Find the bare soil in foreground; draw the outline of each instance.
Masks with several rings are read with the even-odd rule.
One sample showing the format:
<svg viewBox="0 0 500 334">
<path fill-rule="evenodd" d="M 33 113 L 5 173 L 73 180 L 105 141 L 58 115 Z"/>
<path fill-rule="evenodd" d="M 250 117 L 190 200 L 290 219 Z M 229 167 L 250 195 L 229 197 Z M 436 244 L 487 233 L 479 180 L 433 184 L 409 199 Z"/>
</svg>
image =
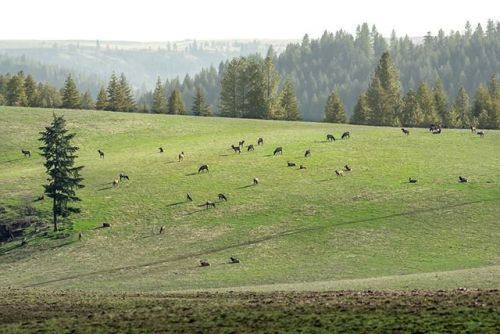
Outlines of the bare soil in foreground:
<svg viewBox="0 0 500 334">
<path fill-rule="evenodd" d="M 464 289 L 441 291 L 373 291 L 353 292 L 347 291 L 325 292 L 283 292 L 261 293 L 239 292 L 205 293 L 108 294 L 77 291 L 57 291 L 38 289 L 0 289 L 0 333 L 47 332 L 61 332 L 84 333 L 109 332 L 145 333 L 160 332 L 185 333 L 236 333 L 249 332 L 266 333 L 289 332 L 325 333 L 340 332 L 377 333 L 388 332 L 409 333 L 446 332 L 459 333 L 498 333 L 500 329 L 500 290 L 468 290 Z"/>
</svg>

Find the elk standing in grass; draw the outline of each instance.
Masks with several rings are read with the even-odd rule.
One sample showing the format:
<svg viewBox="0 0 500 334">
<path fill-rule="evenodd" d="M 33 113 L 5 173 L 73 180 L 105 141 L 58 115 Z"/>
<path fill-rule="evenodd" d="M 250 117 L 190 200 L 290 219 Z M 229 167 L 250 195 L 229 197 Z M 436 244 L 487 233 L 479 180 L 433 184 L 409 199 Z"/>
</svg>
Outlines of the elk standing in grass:
<svg viewBox="0 0 500 334">
<path fill-rule="evenodd" d="M 30 150 L 26 150 L 22 149 L 21 151 L 25 158 L 26 157 L 31 157 L 31 152 Z"/>
</svg>

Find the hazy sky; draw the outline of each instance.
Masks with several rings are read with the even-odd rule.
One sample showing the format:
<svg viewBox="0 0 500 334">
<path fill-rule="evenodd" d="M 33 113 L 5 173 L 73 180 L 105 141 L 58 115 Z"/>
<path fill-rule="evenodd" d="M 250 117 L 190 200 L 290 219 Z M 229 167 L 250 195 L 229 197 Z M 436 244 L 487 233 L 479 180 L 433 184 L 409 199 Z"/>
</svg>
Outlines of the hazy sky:
<svg viewBox="0 0 500 334">
<path fill-rule="evenodd" d="M 292 1 L 252 0 L 242 1 L 232 0 L 120 0 L 4 0 L 0 5 L 0 39 L 68 39 L 158 41 L 190 39 L 277 38 L 300 38 L 306 33 L 313 37 L 319 36 L 325 29 L 335 31 L 341 28 L 353 32 L 357 24 L 364 22 L 376 25 L 379 31 L 388 36 L 393 28 L 401 35 L 422 36 L 429 30 L 435 34 L 440 27 L 447 32 L 452 29 L 461 30 L 468 19 L 474 26 L 479 22 L 485 25 L 487 19 L 500 20 L 500 0 L 453 1 L 427 0 L 400 1 L 392 0 L 345 0 L 341 1 L 314 0 Z"/>
</svg>

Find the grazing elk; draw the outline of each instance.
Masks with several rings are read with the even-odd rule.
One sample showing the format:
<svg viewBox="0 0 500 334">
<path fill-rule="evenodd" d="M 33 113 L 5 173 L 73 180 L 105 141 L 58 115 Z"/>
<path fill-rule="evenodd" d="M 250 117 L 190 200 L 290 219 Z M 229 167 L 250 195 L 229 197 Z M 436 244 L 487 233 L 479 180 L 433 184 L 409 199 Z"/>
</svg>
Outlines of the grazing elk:
<svg viewBox="0 0 500 334">
<path fill-rule="evenodd" d="M 475 132 L 481 137 L 484 137 L 485 133 L 483 130 Z"/>
<path fill-rule="evenodd" d="M 474 134 L 475 134 L 477 130 L 476 127 L 472 126 L 470 126 L 471 133 Z"/>
<path fill-rule="evenodd" d="M 305 155 L 303 156 L 307 157 L 310 157 L 311 155 L 311 151 L 312 150 L 308 149 L 305 151 Z"/>
<path fill-rule="evenodd" d="M 210 172 L 209 171 L 208 165 L 204 164 L 205 165 L 201 165 L 198 170 L 198 173 L 206 171 L 206 172 Z"/>
<path fill-rule="evenodd" d="M 159 234 L 162 234 L 164 232 L 165 228 L 165 226 L 163 225 L 160 227 Z"/>
<path fill-rule="evenodd" d="M 227 198 L 223 193 L 219 193 L 218 195 L 218 199 L 221 201 L 227 201 Z"/>
<path fill-rule="evenodd" d="M 283 151 L 282 147 L 278 147 L 274 150 L 273 155 L 274 156 L 278 154 L 282 154 L 283 152 Z"/>
<path fill-rule="evenodd" d="M 248 144 L 247 151 L 247 152 L 254 151 L 254 146 L 255 145 L 251 144 L 249 146 Z"/>
<path fill-rule="evenodd" d="M 98 150 L 98 151 L 100 158 L 104 159 L 104 152 L 99 149 Z"/>
<path fill-rule="evenodd" d="M 417 179 L 411 178 L 410 176 L 409 181 L 409 183 L 417 183 Z"/>
<path fill-rule="evenodd" d="M 78 237 L 78 238 L 80 242 L 83 236 L 82 232 L 79 232 Z"/>
<path fill-rule="evenodd" d="M 259 183 L 259 179 L 258 178 L 254 178 L 253 181 L 253 185 L 258 185 Z"/>
<path fill-rule="evenodd" d="M 468 181 L 469 180 L 465 177 L 459 176 L 458 178 L 460 183 L 467 183 Z"/>
<path fill-rule="evenodd" d="M 110 228 L 111 226 L 111 224 L 109 223 L 102 223 L 102 228 Z"/>
<path fill-rule="evenodd" d="M 352 170 L 352 168 L 348 165 L 347 164 L 344 166 L 344 170 L 347 172 L 353 171 Z"/>
<path fill-rule="evenodd" d="M 161 147 L 159 147 L 159 153 L 163 153 L 164 151 L 165 150 Z"/>
<path fill-rule="evenodd" d="M 344 176 L 343 171 L 341 170 L 335 170 L 336 175 L 339 176 Z"/>
<path fill-rule="evenodd" d="M 178 159 L 179 162 L 183 161 L 185 155 L 183 151 L 180 153 L 179 152 Z"/>
<path fill-rule="evenodd" d="M 334 141 L 336 140 L 334 136 L 335 135 L 329 134 L 328 133 L 326 137 L 327 141 Z"/>
<path fill-rule="evenodd" d="M 239 153 L 240 155 L 241 151 L 241 150 L 239 146 L 231 145 L 231 147 L 235 153 Z"/>
<path fill-rule="evenodd" d="M 112 183 L 113 187 L 117 187 L 119 184 L 120 180 L 118 179 L 114 179 Z"/>
<path fill-rule="evenodd" d="M 124 174 L 125 173 L 120 173 L 119 176 L 120 181 L 125 180 L 123 179 L 129 180 L 129 179 L 128 175 Z"/>
<path fill-rule="evenodd" d="M 26 150 L 22 149 L 21 151 L 24 157 L 31 157 L 31 152 L 30 150 Z"/>
<path fill-rule="evenodd" d="M 240 142 L 239 140 L 239 146 L 242 147 L 244 146 L 245 140 L 241 140 Z"/>
<path fill-rule="evenodd" d="M 432 134 L 440 134 L 442 131 L 440 127 L 438 128 L 437 129 L 432 131 Z"/>
<path fill-rule="evenodd" d="M 230 260 L 229 263 L 231 264 L 235 264 L 240 263 L 240 260 L 237 258 L 233 256 L 231 256 L 229 260 Z"/>
<path fill-rule="evenodd" d="M 348 131 L 346 132 L 344 132 L 341 137 L 341 139 L 349 139 L 350 137 L 350 132 Z"/>
<path fill-rule="evenodd" d="M 216 207 L 215 203 L 214 203 L 210 201 L 205 201 L 207 202 L 203 205 L 206 206 L 207 209 L 211 208 L 215 208 Z"/>
<path fill-rule="evenodd" d="M 210 263 L 206 260 L 200 260 L 200 267 L 206 267 L 210 266 Z"/>
<path fill-rule="evenodd" d="M 287 162 L 287 166 L 290 167 L 294 167 L 297 165 L 293 162 Z"/>
<path fill-rule="evenodd" d="M 408 136 L 410 134 L 410 130 L 409 129 L 401 128 L 401 130 L 404 134 Z"/>
<path fill-rule="evenodd" d="M 299 168 L 300 170 L 304 170 L 307 168 L 303 165 L 300 165 Z"/>
<path fill-rule="evenodd" d="M 264 144 L 264 141 L 262 137 L 260 137 L 259 139 L 258 137 L 257 145 L 259 145 L 259 146 Z"/>
<path fill-rule="evenodd" d="M 193 201 L 193 200 L 190 194 L 188 192 L 186 195 L 186 199 L 191 202 Z"/>
</svg>

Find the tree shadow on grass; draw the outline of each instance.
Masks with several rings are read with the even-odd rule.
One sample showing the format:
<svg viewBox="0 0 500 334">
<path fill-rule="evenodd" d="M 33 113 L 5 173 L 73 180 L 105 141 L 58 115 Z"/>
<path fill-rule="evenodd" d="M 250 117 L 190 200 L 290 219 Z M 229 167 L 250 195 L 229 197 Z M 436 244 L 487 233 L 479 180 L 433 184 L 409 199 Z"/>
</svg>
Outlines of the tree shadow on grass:
<svg viewBox="0 0 500 334">
<path fill-rule="evenodd" d="M 113 186 L 107 186 L 109 187 L 105 187 L 97 189 L 97 191 L 102 191 L 106 190 L 113 189 Z"/>
<path fill-rule="evenodd" d="M 13 159 L 5 161 L 0 162 L 0 164 L 6 164 L 22 160 L 25 158 L 15 158 L 17 159 Z"/>
<path fill-rule="evenodd" d="M 256 185 L 252 184 L 248 184 L 250 185 L 247 185 L 236 188 L 236 190 L 246 189 L 247 188 L 253 187 Z"/>
<path fill-rule="evenodd" d="M 166 207 L 171 207 L 186 203 L 188 202 L 185 201 L 182 201 L 173 203 L 167 205 Z"/>
</svg>

